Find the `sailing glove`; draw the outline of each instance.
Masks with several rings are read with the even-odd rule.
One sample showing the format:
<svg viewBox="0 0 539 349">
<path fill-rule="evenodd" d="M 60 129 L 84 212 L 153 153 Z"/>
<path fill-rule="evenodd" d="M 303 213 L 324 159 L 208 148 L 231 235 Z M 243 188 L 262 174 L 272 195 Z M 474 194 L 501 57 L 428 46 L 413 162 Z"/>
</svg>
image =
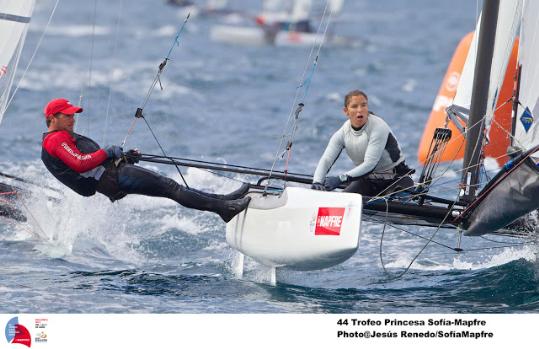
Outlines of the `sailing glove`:
<svg viewBox="0 0 539 349">
<path fill-rule="evenodd" d="M 337 188 L 342 184 L 345 182 L 341 179 L 341 176 L 329 176 L 327 177 L 326 177 L 324 182 L 324 186 L 327 191 L 332 191 Z"/>
<path fill-rule="evenodd" d="M 104 149 L 107 153 L 109 158 L 118 159 L 122 157 L 123 153 L 123 149 L 119 146 L 115 145 L 110 145 L 112 146 L 108 146 Z"/>
<path fill-rule="evenodd" d="M 315 182 L 316 183 L 312 183 L 311 188 L 311 189 L 316 190 L 324 191 L 326 190 L 323 184 Z"/>
<path fill-rule="evenodd" d="M 125 154 L 126 159 L 129 164 L 134 164 L 139 162 L 142 155 L 138 149 L 132 149 L 128 151 Z"/>
</svg>

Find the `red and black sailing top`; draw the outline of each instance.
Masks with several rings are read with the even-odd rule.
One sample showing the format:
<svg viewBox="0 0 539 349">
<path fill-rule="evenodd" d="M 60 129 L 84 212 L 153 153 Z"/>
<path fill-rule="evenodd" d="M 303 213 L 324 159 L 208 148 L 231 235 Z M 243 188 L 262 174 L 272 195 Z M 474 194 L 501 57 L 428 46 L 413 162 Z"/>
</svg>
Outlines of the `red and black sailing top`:
<svg viewBox="0 0 539 349">
<path fill-rule="evenodd" d="M 41 159 L 49 171 L 61 182 L 82 196 L 90 196 L 95 194 L 98 180 L 94 175 L 96 172 L 92 171 L 105 162 L 108 158 L 106 151 L 100 148 L 98 144 L 89 138 L 74 133 L 72 134 L 64 130 L 45 133 L 43 135 L 42 150 Z"/>
</svg>

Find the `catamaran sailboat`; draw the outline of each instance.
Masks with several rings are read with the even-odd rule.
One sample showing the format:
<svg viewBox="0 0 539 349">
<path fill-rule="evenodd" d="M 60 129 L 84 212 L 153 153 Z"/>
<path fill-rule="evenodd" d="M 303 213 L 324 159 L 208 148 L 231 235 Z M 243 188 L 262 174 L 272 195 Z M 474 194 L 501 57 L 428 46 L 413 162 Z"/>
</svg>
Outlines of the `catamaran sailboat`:
<svg viewBox="0 0 539 349">
<path fill-rule="evenodd" d="M 242 26 L 222 25 L 214 26 L 211 30 L 210 36 L 212 40 L 231 44 L 260 46 L 268 44 L 278 46 L 305 46 L 310 47 L 323 40 L 332 45 L 350 45 L 351 41 L 343 37 L 318 33 L 313 27 L 311 14 L 312 0 L 296 0 L 292 1 L 272 0 L 265 0 L 263 4 L 262 12 L 254 17 L 254 23 L 250 26 Z M 341 11 L 343 0 L 332 0 L 327 3 L 330 16 L 336 16 Z"/>
<path fill-rule="evenodd" d="M 530 224 L 530 214 L 539 208 L 539 170 L 536 157 L 539 153 L 539 133 L 535 116 L 539 111 L 539 84 L 537 80 L 539 43 L 536 39 L 539 27 L 536 17 L 539 12 L 539 3 L 532 1 L 506 1 L 492 0 L 484 2 L 484 7 L 468 51 L 460 79 L 451 81 L 452 87 L 456 87 L 456 96 L 443 123 L 432 130 L 429 144 L 424 161 L 425 165 L 418 184 L 411 188 L 385 196 L 362 197 L 362 215 L 352 216 L 358 223 L 362 219 L 399 225 L 415 225 L 457 229 L 467 235 L 502 234 L 513 236 L 528 236 L 535 233 L 535 224 Z M 359 229 L 361 225 L 350 225 L 340 233 L 319 236 L 317 232 L 325 218 L 325 210 L 329 209 L 332 217 L 342 213 L 336 220 L 344 223 L 346 215 L 352 215 L 360 204 L 358 200 L 351 198 L 349 203 L 323 200 L 335 193 L 324 193 L 318 198 L 307 189 L 287 188 L 275 198 L 268 198 L 268 194 L 255 196 L 250 207 L 227 225 L 227 240 L 231 246 L 264 264 L 276 267 L 285 266 L 294 269 L 317 269 L 342 262 L 358 245 L 340 245 L 341 240 L 357 242 L 358 236 L 346 229 Z M 450 139 L 461 147 L 465 146 L 461 183 L 455 189 L 455 197 L 446 198 L 429 195 L 438 163 L 444 158 Z M 486 183 L 479 182 L 489 144 L 502 141 L 484 136 L 500 134 L 492 131 L 494 127 L 502 130 L 513 146 L 499 158 L 507 158 L 500 171 Z M 500 92 L 507 70 L 518 70 L 518 81 L 510 97 Z M 512 109 L 510 128 L 505 128 L 495 115 L 501 107 Z M 518 59 L 510 60 L 519 27 L 520 39 L 518 45 Z M 305 256 L 304 249 L 312 251 L 316 256 Z M 308 182 L 307 178 L 295 178 L 296 181 Z M 298 207 L 298 202 L 303 203 L 302 212 Z M 286 173 L 280 177 L 286 179 Z"/>
</svg>

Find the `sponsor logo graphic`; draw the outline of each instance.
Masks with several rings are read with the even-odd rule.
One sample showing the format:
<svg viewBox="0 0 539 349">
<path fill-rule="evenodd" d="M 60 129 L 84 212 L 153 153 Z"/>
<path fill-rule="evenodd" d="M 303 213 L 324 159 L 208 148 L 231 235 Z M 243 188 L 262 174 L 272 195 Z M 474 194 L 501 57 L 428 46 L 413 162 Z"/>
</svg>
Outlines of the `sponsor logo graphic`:
<svg viewBox="0 0 539 349">
<path fill-rule="evenodd" d="M 47 334 L 43 331 L 42 331 L 38 333 L 37 332 L 34 339 L 36 343 L 46 343 L 47 341 Z"/>
<path fill-rule="evenodd" d="M 315 235 L 340 235 L 341 227 L 344 214 L 345 208 L 336 208 L 320 207 L 318 210 L 318 214 L 316 220 Z"/>
<path fill-rule="evenodd" d="M 31 336 L 27 328 L 22 325 L 18 323 L 18 317 L 13 317 L 15 318 L 10 319 L 6 325 L 5 332 L 6 339 L 8 343 L 15 344 L 22 344 L 28 346 L 26 347 L 31 347 Z"/>
<path fill-rule="evenodd" d="M 79 160 L 87 160 L 92 158 L 91 155 L 87 154 L 88 155 L 83 155 L 75 153 L 64 141 L 61 145 L 68 153 Z"/>
<path fill-rule="evenodd" d="M 520 118 L 522 124 L 526 132 L 527 133 L 531 127 L 534 121 L 533 115 L 532 114 L 528 107 L 526 107 Z"/>
<path fill-rule="evenodd" d="M 47 335 L 46 331 L 45 331 L 48 325 L 48 319 L 44 318 L 37 318 L 39 319 L 35 319 L 35 328 L 41 331 L 35 333 L 34 340 L 35 343 L 46 343 L 48 339 L 48 335 Z"/>
</svg>

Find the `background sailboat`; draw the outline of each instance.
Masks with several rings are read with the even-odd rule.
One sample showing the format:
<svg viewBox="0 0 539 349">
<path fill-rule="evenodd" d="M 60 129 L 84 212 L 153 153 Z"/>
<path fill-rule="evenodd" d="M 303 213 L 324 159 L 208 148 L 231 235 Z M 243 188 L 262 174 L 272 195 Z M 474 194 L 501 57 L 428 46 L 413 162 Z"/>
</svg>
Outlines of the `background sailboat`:
<svg viewBox="0 0 539 349">
<path fill-rule="evenodd" d="M 13 96 L 13 85 L 22 50 L 25 40 L 28 27 L 34 8 L 34 0 L 1 0 L 0 3 L 0 125 Z M 4 216 L 23 221 L 26 219 L 21 211 L 16 207 L 16 199 L 19 192 L 20 188 L 0 181 L 0 216 Z M 4 178 L 16 179 L 17 177 L 5 174 L 0 170 L 0 176 Z"/>
<path fill-rule="evenodd" d="M 313 5 L 312 0 L 264 0 L 261 12 L 248 18 L 252 22 L 250 26 L 226 25 L 219 25 L 212 27 L 210 36 L 213 41 L 244 45 L 264 45 L 269 44 L 279 46 L 310 46 L 323 40 L 330 45 L 353 45 L 352 40 L 332 34 L 325 35 L 316 31 L 317 21 L 312 15 Z M 323 21 L 337 17 L 341 11 L 343 4 L 343 0 L 328 0 L 326 9 L 323 13 Z"/>
<path fill-rule="evenodd" d="M 203 16 L 224 15 L 234 14 L 232 13 L 238 13 L 230 8 L 228 0 L 211 0 L 201 1 L 179 0 L 167 0 L 167 4 L 175 6 L 178 8 L 178 18 L 184 19 L 189 13 L 191 17 Z"/>
</svg>

